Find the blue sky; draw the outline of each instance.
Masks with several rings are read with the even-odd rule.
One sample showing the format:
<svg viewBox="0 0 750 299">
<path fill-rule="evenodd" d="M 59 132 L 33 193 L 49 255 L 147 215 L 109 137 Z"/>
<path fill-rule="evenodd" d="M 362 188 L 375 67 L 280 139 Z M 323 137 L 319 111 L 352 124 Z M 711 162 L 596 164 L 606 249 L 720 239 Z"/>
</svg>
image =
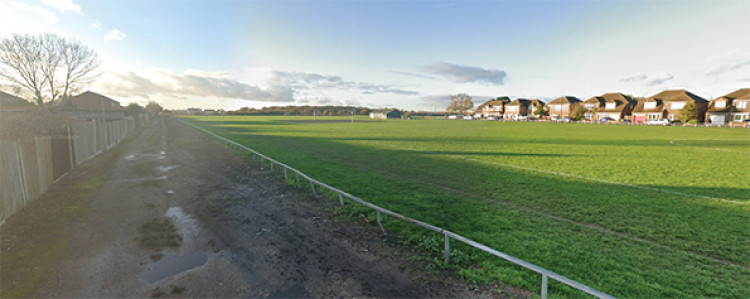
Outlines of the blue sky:
<svg viewBox="0 0 750 299">
<path fill-rule="evenodd" d="M 78 39 L 95 49 L 102 59 L 102 77 L 90 88 L 128 103 L 154 100 L 169 108 L 180 109 L 190 107 L 236 109 L 244 106 L 297 105 L 357 105 L 422 110 L 442 110 L 452 94 L 467 93 L 475 98 L 475 105 L 491 96 L 532 97 L 548 100 L 568 94 L 584 99 L 607 92 L 616 91 L 646 97 L 664 89 L 683 88 L 710 99 L 750 85 L 750 1 L 328 1 L 156 1 L 10 0 L 0 2 L 0 38 L 15 33 L 51 32 Z"/>
</svg>

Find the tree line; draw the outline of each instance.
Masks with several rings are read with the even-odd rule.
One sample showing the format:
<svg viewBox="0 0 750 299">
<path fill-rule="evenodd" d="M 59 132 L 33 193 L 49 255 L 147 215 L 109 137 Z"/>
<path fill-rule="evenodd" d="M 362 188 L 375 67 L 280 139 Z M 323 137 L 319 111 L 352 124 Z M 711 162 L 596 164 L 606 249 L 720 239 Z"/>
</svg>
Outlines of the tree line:
<svg viewBox="0 0 750 299">
<path fill-rule="evenodd" d="M 228 115 L 273 115 L 278 116 L 282 115 L 305 116 L 311 116 L 315 115 L 322 116 L 339 116 L 360 115 L 370 115 L 368 114 L 374 110 L 365 107 L 343 106 L 272 106 L 258 109 L 250 107 L 243 107 L 237 110 L 225 112 Z"/>
</svg>

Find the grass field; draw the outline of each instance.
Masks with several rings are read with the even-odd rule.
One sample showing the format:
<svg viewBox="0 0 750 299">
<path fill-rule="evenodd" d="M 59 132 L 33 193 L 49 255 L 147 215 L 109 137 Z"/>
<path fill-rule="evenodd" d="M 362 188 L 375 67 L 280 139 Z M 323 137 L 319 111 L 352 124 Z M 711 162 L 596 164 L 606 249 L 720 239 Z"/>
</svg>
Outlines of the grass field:
<svg viewBox="0 0 750 299">
<path fill-rule="evenodd" d="M 182 118 L 266 154 L 317 179 L 383 207 L 447 229 L 580 282 L 617 297 L 644 298 L 669 297 L 717 297 L 750 298 L 750 130 L 695 127 L 665 127 L 473 121 L 405 120 L 347 123 L 317 122 L 295 122 L 311 118 L 295 117 L 188 117 Z M 467 281 L 499 282 L 538 291 L 540 279 L 536 273 L 456 244 L 458 260 L 466 260 L 456 268 Z M 442 246 L 441 237 L 409 224 L 391 220 L 384 225 L 417 245 Z M 550 282 L 550 293 L 569 297 L 583 296 L 555 282 Z"/>
</svg>

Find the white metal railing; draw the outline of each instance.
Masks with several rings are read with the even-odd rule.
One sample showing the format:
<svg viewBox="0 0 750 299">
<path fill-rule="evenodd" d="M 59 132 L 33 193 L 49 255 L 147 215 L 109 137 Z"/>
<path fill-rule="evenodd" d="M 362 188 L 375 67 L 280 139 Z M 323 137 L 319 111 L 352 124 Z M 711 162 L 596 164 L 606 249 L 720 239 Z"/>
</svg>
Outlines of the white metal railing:
<svg viewBox="0 0 750 299">
<path fill-rule="evenodd" d="M 381 221 L 381 213 L 385 214 L 404 221 L 415 224 L 424 228 L 444 235 L 445 239 L 444 261 L 447 265 L 450 260 L 450 239 L 452 238 L 480 250 L 526 268 L 542 275 L 541 286 L 541 299 L 547 298 L 548 278 L 551 278 L 571 287 L 598 298 L 616 298 L 612 296 L 599 291 L 568 278 L 535 265 L 504 253 L 472 240 L 457 234 L 421 221 L 407 217 L 389 210 L 382 208 L 336 188 L 312 178 L 302 172 L 258 152 L 245 146 L 218 135 L 210 131 L 195 125 L 179 120 L 181 122 L 206 133 L 226 143 L 235 151 L 239 150 L 244 151 L 247 155 L 251 154 L 255 157 L 260 157 L 261 168 L 263 168 L 264 160 L 269 162 L 272 170 L 275 164 L 283 168 L 284 172 L 285 181 L 288 180 L 288 171 L 295 173 L 297 187 L 301 187 L 300 182 L 300 176 L 309 181 L 312 192 L 317 197 L 317 193 L 315 185 L 325 188 L 337 194 L 342 208 L 344 205 L 343 197 L 345 197 L 372 209 L 377 212 L 377 222 L 381 230 L 386 233 Z"/>
</svg>

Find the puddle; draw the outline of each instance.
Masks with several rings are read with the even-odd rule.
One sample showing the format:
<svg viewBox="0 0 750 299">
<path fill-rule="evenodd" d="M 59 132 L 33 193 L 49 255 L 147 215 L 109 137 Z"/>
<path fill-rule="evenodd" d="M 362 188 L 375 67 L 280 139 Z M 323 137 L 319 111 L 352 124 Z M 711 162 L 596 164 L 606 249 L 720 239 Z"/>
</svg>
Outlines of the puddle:
<svg viewBox="0 0 750 299">
<path fill-rule="evenodd" d="M 171 165 L 167 166 L 159 166 L 158 168 L 160 172 L 167 172 L 180 166 L 178 165 Z"/>
<path fill-rule="evenodd" d="M 153 283 L 162 279 L 173 276 L 182 272 L 201 266 L 206 263 L 208 258 L 206 254 L 200 253 L 194 253 L 183 256 L 170 255 L 151 265 L 145 273 L 140 278 L 150 283 Z"/>
<path fill-rule="evenodd" d="M 269 295 L 268 298 L 311 298 L 312 296 L 308 293 L 306 289 L 300 285 L 296 284 L 289 288 L 277 291 Z"/>
<path fill-rule="evenodd" d="M 166 217 L 170 218 L 170 219 L 177 229 L 179 234 L 182 236 L 185 247 L 190 248 L 191 243 L 195 240 L 198 235 L 199 235 L 200 229 L 196 220 L 189 215 L 183 212 L 183 210 L 179 207 L 170 207 L 167 211 L 165 215 Z"/>
</svg>

